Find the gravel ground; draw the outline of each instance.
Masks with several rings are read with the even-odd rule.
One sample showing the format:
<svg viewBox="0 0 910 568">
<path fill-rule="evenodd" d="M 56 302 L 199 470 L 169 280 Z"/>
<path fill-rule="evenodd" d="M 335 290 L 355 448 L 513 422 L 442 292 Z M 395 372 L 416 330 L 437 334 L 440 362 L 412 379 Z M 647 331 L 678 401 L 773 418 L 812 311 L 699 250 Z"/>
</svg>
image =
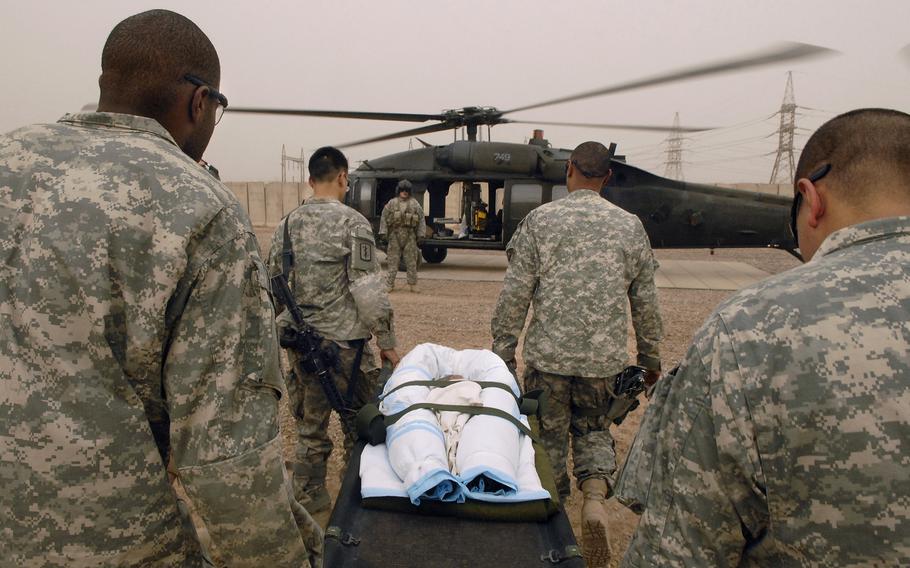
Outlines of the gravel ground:
<svg viewBox="0 0 910 568">
<path fill-rule="evenodd" d="M 432 342 L 459 349 L 474 348 L 489 348 L 492 340 L 490 333 L 490 317 L 501 287 L 500 283 L 480 282 L 430 281 L 420 281 L 420 295 L 398 290 L 389 295 L 395 310 L 396 330 L 399 341 L 399 352 L 402 356 L 419 343 Z M 665 331 L 661 347 L 664 369 L 670 369 L 682 358 L 693 334 L 718 303 L 728 297 L 732 292 L 703 290 L 659 289 L 659 296 Z M 725 260 L 745 262 L 773 274 L 795 267 L 800 263 L 786 252 L 766 249 L 718 249 L 713 256 L 706 250 L 687 250 L 656 250 L 657 259 Z M 610 518 L 611 541 L 614 549 L 613 566 L 618 563 L 639 518 L 614 500 L 610 500 L 607 505 Z M 626 419 L 622 425 L 613 429 L 619 463 L 623 461 L 636 432 L 643 412 L 644 405 Z M 295 443 L 293 419 L 285 406 L 282 410 L 282 428 L 286 442 L 285 446 L 286 458 L 291 459 Z M 335 451 L 329 464 L 328 490 L 334 495 L 339 487 L 342 474 L 342 465 Z M 566 507 L 576 533 L 580 535 L 579 521 L 581 502 L 580 493 L 574 490 Z M 340 449 L 340 430 L 337 420 L 333 417 L 329 434 Z M 635 342 L 630 333 L 629 348 L 631 353 Z M 519 373 L 522 368 L 521 352 L 518 353 Z"/>
</svg>

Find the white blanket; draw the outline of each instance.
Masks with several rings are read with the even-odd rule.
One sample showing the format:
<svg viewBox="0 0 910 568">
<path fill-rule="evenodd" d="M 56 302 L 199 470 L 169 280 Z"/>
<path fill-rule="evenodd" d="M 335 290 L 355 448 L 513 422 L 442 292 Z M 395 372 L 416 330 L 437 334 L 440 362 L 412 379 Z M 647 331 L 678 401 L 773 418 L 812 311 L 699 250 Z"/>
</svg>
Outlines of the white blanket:
<svg viewBox="0 0 910 568">
<path fill-rule="evenodd" d="M 416 506 L 423 499 L 463 502 L 468 498 L 486 501 L 516 502 L 549 498 L 549 493 L 542 488 L 534 464 L 534 452 L 531 440 L 509 421 L 498 417 L 422 409 L 409 412 L 388 428 L 386 444 L 365 447 L 360 462 L 362 497 L 396 496 L 409 498 Z M 430 401 L 445 404 L 481 405 L 505 411 L 527 425 L 527 419 L 519 413 L 516 399 L 520 394 L 517 384 L 503 361 L 489 350 L 457 350 L 432 344 L 421 344 L 406 355 L 385 386 L 380 411 L 388 416 L 417 403 Z M 413 381 L 437 380 L 451 375 L 460 375 L 466 382 L 441 382 L 440 387 L 410 386 L 391 392 L 396 386 Z M 506 385 L 513 395 L 501 388 L 482 388 L 468 381 L 490 381 Z"/>
</svg>

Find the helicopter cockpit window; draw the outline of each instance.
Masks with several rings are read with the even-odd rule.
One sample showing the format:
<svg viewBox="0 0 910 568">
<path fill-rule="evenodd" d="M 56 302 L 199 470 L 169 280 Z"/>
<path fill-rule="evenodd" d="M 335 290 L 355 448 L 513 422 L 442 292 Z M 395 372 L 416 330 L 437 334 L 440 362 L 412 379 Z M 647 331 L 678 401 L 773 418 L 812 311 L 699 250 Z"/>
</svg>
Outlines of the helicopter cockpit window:
<svg viewBox="0 0 910 568">
<path fill-rule="evenodd" d="M 552 187 L 552 192 L 551 201 L 555 201 L 562 198 L 566 197 L 568 195 L 568 191 L 566 185 L 557 185 Z"/>
</svg>

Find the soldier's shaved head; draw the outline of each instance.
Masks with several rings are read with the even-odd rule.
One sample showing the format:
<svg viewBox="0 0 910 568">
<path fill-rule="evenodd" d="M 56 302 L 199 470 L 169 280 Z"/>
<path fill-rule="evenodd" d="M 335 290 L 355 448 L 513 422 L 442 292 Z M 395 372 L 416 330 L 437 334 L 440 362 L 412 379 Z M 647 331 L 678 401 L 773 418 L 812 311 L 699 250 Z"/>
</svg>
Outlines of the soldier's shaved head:
<svg viewBox="0 0 910 568">
<path fill-rule="evenodd" d="M 220 83 L 220 62 L 214 46 L 202 30 L 186 17 L 171 11 L 158 9 L 144 12 L 124 19 L 111 32 L 102 51 L 101 100 L 98 108 L 128 109 L 139 115 L 162 120 L 176 102 L 178 91 L 187 73 L 195 76 L 217 89 Z"/>
<path fill-rule="evenodd" d="M 831 163 L 831 170 L 825 177 L 831 184 L 832 188 L 847 204 L 861 208 L 865 201 L 879 197 L 893 199 L 910 200 L 910 115 L 895 110 L 874 108 L 854 110 L 838 116 L 825 123 L 808 140 L 800 157 L 796 173 L 796 180 L 804 178 L 823 165 Z"/>
<path fill-rule="evenodd" d="M 581 175 L 589 179 L 593 179 L 605 177 L 609 174 L 611 162 L 608 149 L 603 144 L 593 141 L 589 141 L 581 144 L 573 150 L 570 160 L 576 167 Z"/>
<path fill-rule="evenodd" d="M 308 163 L 308 170 L 311 177 L 318 182 L 328 182 L 335 178 L 340 172 L 348 170 L 348 161 L 342 152 L 336 148 L 327 146 L 317 149 L 312 155 Z"/>
</svg>

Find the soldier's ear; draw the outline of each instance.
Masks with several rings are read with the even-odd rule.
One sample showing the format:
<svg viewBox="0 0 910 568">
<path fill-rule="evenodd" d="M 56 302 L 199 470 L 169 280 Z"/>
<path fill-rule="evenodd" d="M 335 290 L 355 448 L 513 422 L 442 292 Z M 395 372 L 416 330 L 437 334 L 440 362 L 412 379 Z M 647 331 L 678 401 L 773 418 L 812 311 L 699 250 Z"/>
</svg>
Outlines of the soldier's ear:
<svg viewBox="0 0 910 568">
<path fill-rule="evenodd" d="M 190 119 L 193 124 L 200 122 L 204 118 L 206 100 L 210 91 L 208 87 L 200 86 L 194 90 L 190 100 L 190 106 L 189 111 L 190 115 Z"/>
<path fill-rule="evenodd" d="M 827 211 L 827 191 L 805 178 L 799 180 L 797 186 L 799 191 L 803 193 L 804 206 L 807 210 L 806 221 L 810 228 L 817 228 Z"/>
</svg>

